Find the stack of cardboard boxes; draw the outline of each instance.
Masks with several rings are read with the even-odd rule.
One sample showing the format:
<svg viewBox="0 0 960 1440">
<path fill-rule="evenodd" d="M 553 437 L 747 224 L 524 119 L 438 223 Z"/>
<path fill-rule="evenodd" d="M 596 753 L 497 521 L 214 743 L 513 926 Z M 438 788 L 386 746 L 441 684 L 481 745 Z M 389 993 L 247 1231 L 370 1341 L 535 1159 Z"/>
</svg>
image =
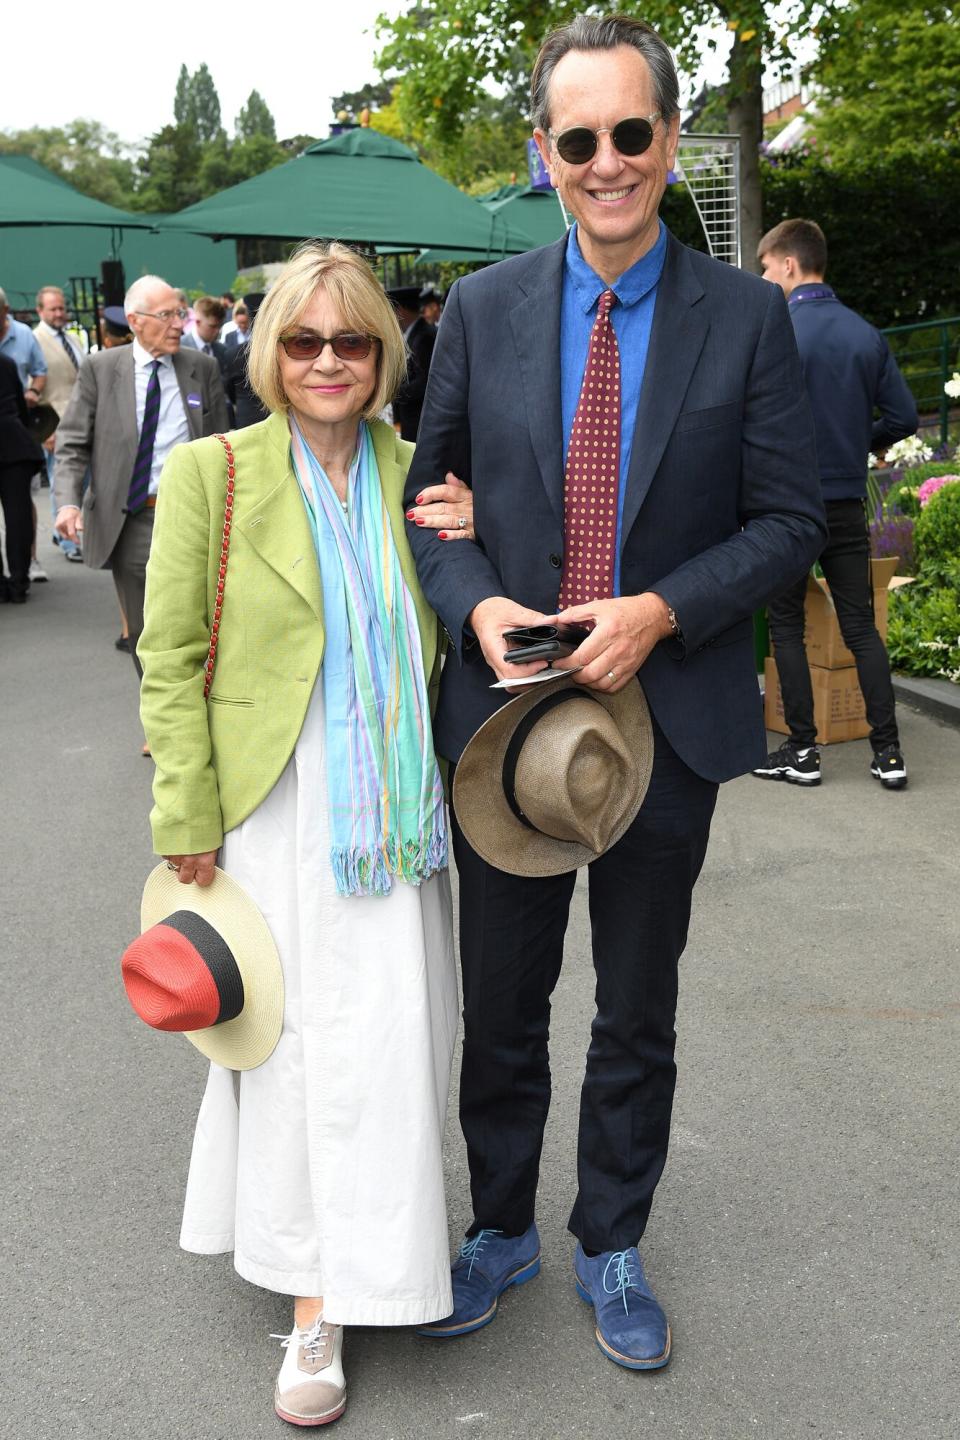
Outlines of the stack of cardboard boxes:
<svg viewBox="0 0 960 1440">
<path fill-rule="evenodd" d="M 853 656 L 843 642 L 829 588 L 824 580 L 809 576 L 805 605 L 805 642 L 812 680 L 818 743 L 826 744 L 866 737 L 870 732 Z M 909 583 L 909 577 L 896 576 L 897 557 L 871 560 L 875 619 L 880 636 L 886 642 L 888 611 L 888 591 L 901 584 Z M 782 700 L 775 661 L 767 656 L 764 669 L 765 687 L 765 723 L 768 730 L 788 735 L 789 729 L 784 720 Z"/>
</svg>

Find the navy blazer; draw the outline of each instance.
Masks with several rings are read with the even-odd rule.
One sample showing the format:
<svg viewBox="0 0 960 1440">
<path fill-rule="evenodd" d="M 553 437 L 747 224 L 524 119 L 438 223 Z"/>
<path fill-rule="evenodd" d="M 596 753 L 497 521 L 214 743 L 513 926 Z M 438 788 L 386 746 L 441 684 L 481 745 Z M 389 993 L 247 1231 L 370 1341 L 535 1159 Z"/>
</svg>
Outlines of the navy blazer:
<svg viewBox="0 0 960 1440">
<path fill-rule="evenodd" d="M 621 582 L 624 595 L 656 590 L 676 612 L 685 638 L 658 643 L 639 673 L 651 710 L 675 750 L 697 774 L 718 782 L 746 772 L 764 759 L 766 745 L 754 659 L 752 613 L 808 570 L 827 540 L 812 428 L 787 307 L 779 287 L 684 247 L 671 236 L 659 288 L 627 480 L 622 535 Z M 424 591 L 458 651 L 444 666 L 435 725 L 437 751 L 455 761 L 475 729 L 509 697 L 488 688 L 495 677 L 464 630 L 468 615 L 481 600 L 500 594 L 548 615 L 557 611 L 563 552 L 563 483 L 560 366 L 560 312 L 565 239 L 456 281 L 441 319 L 405 504 L 451 469 L 473 487 L 476 542 L 437 543 L 434 531 L 407 524 Z"/>
</svg>

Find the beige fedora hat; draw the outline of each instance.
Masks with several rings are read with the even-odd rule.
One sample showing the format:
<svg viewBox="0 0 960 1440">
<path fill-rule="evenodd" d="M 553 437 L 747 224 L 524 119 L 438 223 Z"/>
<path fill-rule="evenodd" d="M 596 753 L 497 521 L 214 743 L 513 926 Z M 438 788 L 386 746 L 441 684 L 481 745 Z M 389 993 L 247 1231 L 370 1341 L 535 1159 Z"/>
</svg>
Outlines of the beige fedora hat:
<svg viewBox="0 0 960 1440">
<path fill-rule="evenodd" d="M 564 873 L 597 859 L 623 836 L 639 811 L 649 783 L 653 760 L 653 734 L 648 706 L 638 681 L 611 695 L 579 686 L 568 676 L 524 692 L 492 715 L 470 740 L 455 768 L 453 806 L 465 837 L 481 857 L 499 869 L 521 876 L 543 876 Z"/>
<path fill-rule="evenodd" d="M 232 878 L 217 867 L 210 886 L 182 885 L 168 865 L 162 862 L 148 876 L 141 903 L 141 935 L 128 946 L 120 963 L 128 999 L 138 1015 L 153 1028 L 181 1033 L 208 1058 L 234 1071 L 255 1068 L 271 1055 L 283 1028 L 284 986 L 281 962 L 272 936 L 258 906 Z"/>
</svg>

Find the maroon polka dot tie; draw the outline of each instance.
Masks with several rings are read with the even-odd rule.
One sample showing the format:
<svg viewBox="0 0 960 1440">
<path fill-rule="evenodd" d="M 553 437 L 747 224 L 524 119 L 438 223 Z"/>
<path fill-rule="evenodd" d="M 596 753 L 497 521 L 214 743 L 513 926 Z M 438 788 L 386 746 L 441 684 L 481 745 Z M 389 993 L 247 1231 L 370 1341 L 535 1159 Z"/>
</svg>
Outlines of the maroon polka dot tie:
<svg viewBox="0 0 960 1440">
<path fill-rule="evenodd" d="M 564 502 L 564 561 L 558 609 L 613 597 L 620 458 L 620 372 L 618 344 L 609 314 L 618 297 L 609 289 L 599 299 L 596 319 L 591 333 L 585 371 L 570 438 L 565 475 Z"/>
</svg>

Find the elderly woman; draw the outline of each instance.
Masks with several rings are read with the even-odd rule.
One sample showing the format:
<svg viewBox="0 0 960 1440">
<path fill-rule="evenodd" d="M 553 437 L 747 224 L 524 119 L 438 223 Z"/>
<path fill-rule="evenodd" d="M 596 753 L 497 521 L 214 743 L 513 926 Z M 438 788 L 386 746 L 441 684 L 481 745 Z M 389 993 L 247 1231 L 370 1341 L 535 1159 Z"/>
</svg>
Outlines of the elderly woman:
<svg viewBox="0 0 960 1440">
<path fill-rule="evenodd" d="M 198 1254 L 233 1250 L 237 1272 L 255 1284 L 296 1299 L 275 1394 L 276 1412 L 297 1425 L 326 1424 L 344 1411 L 343 1325 L 415 1325 L 451 1313 L 441 1142 L 457 1013 L 443 791 L 431 739 L 430 700 L 439 669 L 438 624 L 423 598 L 404 535 L 402 491 L 413 448 L 376 418 L 405 375 L 404 342 L 390 303 L 364 260 L 343 245 L 310 243 L 289 262 L 262 305 L 250 344 L 250 379 L 271 414 L 266 421 L 231 435 L 235 489 L 222 611 L 210 697 L 204 700 L 204 675 L 220 567 L 229 463 L 219 437 L 176 448 L 164 469 L 148 573 L 146 623 L 138 651 L 144 667 L 141 714 L 156 765 L 153 841 L 184 882 L 210 883 L 216 858 L 260 906 L 281 953 L 286 993 L 283 1033 L 269 1060 L 239 1076 L 213 1064 L 196 1127 L 180 1244 Z M 453 484 L 424 493 L 417 517 L 450 537 L 471 536 L 469 493 Z"/>
</svg>

